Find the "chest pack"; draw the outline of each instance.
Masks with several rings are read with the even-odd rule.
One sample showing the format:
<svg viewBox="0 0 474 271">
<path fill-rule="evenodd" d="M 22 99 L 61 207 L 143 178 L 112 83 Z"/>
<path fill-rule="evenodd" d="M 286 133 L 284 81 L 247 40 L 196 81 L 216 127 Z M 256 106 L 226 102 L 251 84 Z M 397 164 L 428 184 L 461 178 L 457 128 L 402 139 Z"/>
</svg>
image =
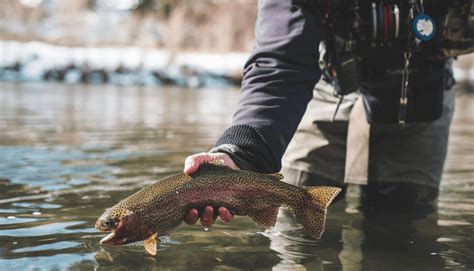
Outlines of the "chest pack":
<svg viewBox="0 0 474 271">
<path fill-rule="evenodd" d="M 359 0 L 323 0 L 325 14 L 323 23 L 325 31 L 323 47 L 325 52 L 320 58 L 320 66 L 324 73 L 324 77 L 335 86 L 336 96 L 340 96 L 341 102 L 344 95 L 358 90 L 363 94 L 368 120 L 372 123 L 396 123 L 403 124 L 409 122 L 431 121 L 440 117 L 442 113 L 443 91 L 455 83 L 446 64 L 453 57 L 474 52 L 474 0 L 381 0 L 369 1 Z"/>
</svg>

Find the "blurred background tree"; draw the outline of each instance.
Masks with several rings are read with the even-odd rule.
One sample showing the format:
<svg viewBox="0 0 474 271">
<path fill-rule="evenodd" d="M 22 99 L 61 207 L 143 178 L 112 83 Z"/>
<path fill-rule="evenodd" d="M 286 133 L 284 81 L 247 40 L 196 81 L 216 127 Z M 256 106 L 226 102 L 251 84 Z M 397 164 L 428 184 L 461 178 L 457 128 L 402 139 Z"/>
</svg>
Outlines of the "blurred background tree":
<svg viewBox="0 0 474 271">
<path fill-rule="evenodd" d="M 256 13 L 256 0 L 204 0 L 200 1 L 184 0 L 77 0 L 73 1 L 51 0 L 1 0 L 0 5 L 0 40 L 12 40 L 27 41 L 36 40 L 58 45 L 71 46 L 135 46 L 153 48 L 164 48 L 172 50 L 210 51 L 250 51 L 252 43 Z"/>
</svg>

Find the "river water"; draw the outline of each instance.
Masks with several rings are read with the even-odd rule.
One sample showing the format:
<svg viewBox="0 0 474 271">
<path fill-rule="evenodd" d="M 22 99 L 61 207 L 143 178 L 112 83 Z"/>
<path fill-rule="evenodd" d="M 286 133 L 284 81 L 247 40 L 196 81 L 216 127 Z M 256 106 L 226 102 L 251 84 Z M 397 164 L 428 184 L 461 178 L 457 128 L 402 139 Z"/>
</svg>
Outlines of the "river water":
<svg viewBox="0 0 474 271">
<path fill-rule="evenodd" d="M 162 237 L 157 256 L 150 256 L 139 246 L 100 246 L 99 241 L 104 235 L 95 231 L 94 222 L 104 209 L 157 179 L 180 171 L 185 157 L 190 154 L 208 149 L 230 121 L 238 90 L 209 89 L 199 90 L 172 88 L 155 88 L 96 86 L 75 86 L 56 84 L 25 84 L 1 83 L 0 92 L 0 270 L 106 270 L 167 270 L 251 269 L 342 270 L 474 270 L 474 260 L 474 97 L 460 93 L 457 98 L 457 106 L 451 133 L 449 151 L 437 210 L 425 217 L 411 218 L 387 214 L 374 217 L 346 211 L 345 201 L 339 201 L 330 208 L 325 236 L 319 242 L 309 238 L 299 224 L 289 217 L 281 216 L 273 232 L 265 233 L 246 217 L 238 217 L 228 226 L 219 221 L 207 233 L 198 226 L 182 225 L 168 237 Z"/>
</svg>

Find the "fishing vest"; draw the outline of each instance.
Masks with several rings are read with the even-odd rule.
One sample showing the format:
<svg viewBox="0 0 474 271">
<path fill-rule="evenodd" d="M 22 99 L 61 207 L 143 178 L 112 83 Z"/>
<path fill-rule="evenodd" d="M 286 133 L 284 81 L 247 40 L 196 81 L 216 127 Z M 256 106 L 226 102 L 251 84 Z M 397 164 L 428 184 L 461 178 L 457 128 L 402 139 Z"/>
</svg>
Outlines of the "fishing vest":
<svg viewBox="0 0 474 271">
<path fill-rule="evenodd" d="M 339 96 L 358 91 L 362 93 L 368 121 L 373 124 L 386 124 L 431 121 L 441 117 L 443 105 L 443 92 L 455 83 L 450 70 L 450 58 L 469 53 L 474 52 L 474 0 L 379 0 L 375 1 L 353 0 L 322 0 L 321 5 L 326 13 L 323 17 L 325 55 L 321 57 L 320 64 L 326 78 L 332 82 Z"/>
</svg>

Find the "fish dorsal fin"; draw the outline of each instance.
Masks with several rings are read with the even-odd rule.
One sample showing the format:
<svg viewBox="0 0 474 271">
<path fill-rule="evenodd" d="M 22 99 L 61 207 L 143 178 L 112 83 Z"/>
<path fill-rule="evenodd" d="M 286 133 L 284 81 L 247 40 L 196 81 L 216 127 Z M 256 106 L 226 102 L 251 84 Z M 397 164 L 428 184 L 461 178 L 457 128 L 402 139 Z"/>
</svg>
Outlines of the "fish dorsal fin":
<svg viewBox="0 0 474 271">
<path fill-rule="evenodd" d="M 283 175 L 280 173 L 274 173 L 270 174 L 267 174 L 274 177 L 275 177 L 279 180 L 283 180 L 284 179 L 284 175 Z"/>
<path fill-rule="evenodd" d="M 144 247 L 147 252 L 151 255 L 155 256 L 157 253 L 157 243 L 159 242 L 157 239 L 157 233 L 155 233 L 145 240 L 144 241 Z"/>
<path fill-rule="evenodd" d="M 220 159 L 216 160 L 214 160 L 206 162 L 208 164 L 220 166 L 226 166 L 224 160 Z"/>
<path fill-rule="evenodd" d="M 270 229 L 271 228 L 275 225 L 278 213 L 279 207 L 277 207 L 271 206 L 260 210 L 249 212 L 246 214 L 260 226 L 266 229 Z"/>
</svg>

